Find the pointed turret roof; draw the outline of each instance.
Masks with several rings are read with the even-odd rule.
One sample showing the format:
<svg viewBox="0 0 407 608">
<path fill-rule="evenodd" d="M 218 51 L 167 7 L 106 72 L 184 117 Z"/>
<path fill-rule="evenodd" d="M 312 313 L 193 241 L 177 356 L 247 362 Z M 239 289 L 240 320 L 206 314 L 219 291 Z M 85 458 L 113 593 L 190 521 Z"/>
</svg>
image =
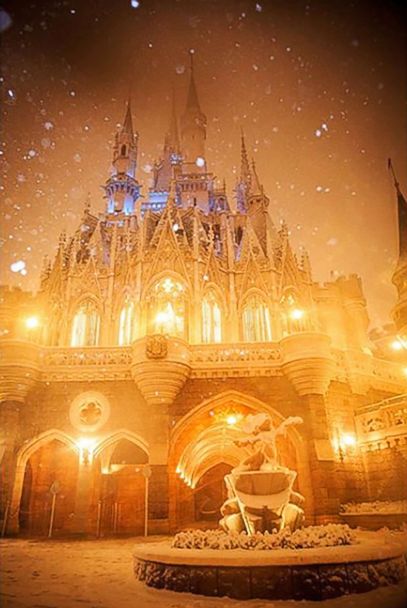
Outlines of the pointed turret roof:
<svg viewBox="0 0 407 608">
<path fill-rule="evenodd" d="M 245 183 L 247 187 L 249 187 L 251 180 L 250 168 L 248 158 L 243 129 L 241 129 L 241 160 L 240 179 L 241 183 Z"/>
<path fill-rule="evenodd" d="M 263 194 L 263 187 L 260 183 L 254 159 L 252 157 L 252 182 L 253 190 L 254 194 Z"/>
<path fill-rule="evenodd" d="M 194 66 L 193 57 L 194 53 L 190 51 L 190 78 L 186 109 L 198 109 L 200 112 L 200 107 L 194 75 Z"/>
<path fill-rule="evenodd" d="M 399 260 L 407 261 L 407 202 L 400 189 L 400 186 L 395 174 L 391 159 L 388 159 L 388 166 L 392 174 L 397 196 L 397 206 L 398 228 L 399 254 Z"/>
<path fill-rule="evenodd" d="M 172 149 L 172 150 L 179 151 L 180 147 L 180 141 L 178 127 L 178 123 L 176 111 L 175 98 L 175 94 L 173 90 L 172 99 L 172 104 L 170 121 L 169 128 L 166 135 L 165 140 L 165 146 Z"/>
<path fill-rule="evenodd" d="M 131 102 L 130 97 L 127 102 L 125 116 L 123 124 L 122 131 L 126 132 L 133 136 L 134 132 L 133 129 L 132 117 L 131 112 Z"/>
</svg>

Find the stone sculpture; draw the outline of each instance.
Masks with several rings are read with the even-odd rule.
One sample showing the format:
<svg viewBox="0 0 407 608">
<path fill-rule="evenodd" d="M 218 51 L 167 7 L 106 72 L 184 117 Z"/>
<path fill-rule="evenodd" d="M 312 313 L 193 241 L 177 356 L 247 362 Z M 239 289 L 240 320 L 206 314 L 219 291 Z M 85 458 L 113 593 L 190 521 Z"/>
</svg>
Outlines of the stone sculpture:
<svg viewBox="0 0 407 608">
<path fill-rule="evenodd" d="M 221 508 L 222 518 L 219 525 L 226 531 L 245 531 L 249 534 L 282 529 L 287 526 L 293 531 L 301 526 L 304 516 L 303 504 L 304 500 L 303 496 L 292 489 L 297 473 L 279 464 L 277 460 L 276 439 L 278 435 L 284 435 L 288 426 L 303 423 L 300 417 L 288 417 L 276 428 L 268 414 L 247 415 L 238 427 L 243 437 L 235 442 L 239 447 L 252 448 L 252 454 L 245 459 L 224 478 L 228 491 L 228 498 Z"/>
</svg>

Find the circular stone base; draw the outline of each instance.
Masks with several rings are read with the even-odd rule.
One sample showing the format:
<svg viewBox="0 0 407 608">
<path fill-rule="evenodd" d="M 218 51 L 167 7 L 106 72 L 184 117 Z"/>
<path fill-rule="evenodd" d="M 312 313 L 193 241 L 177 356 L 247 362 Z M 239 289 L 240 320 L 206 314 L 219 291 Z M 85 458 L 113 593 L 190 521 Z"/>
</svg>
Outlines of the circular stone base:
<svg viewBox="0 0 407 608">
<path fill-rule="evenodd" d="M 134 555 L 134 570 L 137 579 L 152 587 L 211 596 L 227 596 L 240 599 L 300 599 L 322 600 L 350 593 L 366 592 L 378 587 L 399 583 L 406 575 L 406 564 L 401 544 L 387 543 L 366 541 L 354 545 L 295 550 L 212 550 L 172 549 L 168 541 L 138 545 Z"/>
</svg>

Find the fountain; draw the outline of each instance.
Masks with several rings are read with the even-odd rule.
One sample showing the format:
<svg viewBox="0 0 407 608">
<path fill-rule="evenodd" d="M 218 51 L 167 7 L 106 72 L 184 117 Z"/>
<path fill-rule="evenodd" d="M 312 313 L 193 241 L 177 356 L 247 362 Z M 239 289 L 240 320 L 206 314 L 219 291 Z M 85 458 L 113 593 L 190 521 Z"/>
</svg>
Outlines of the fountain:
<svg viewBox="0 0 407 608">
<path fill-rule="evenodd" d="M 219 530 L 189 530 L 179 533 L 170 541 L 153 542 L 137 546 L 134 556 L 134 569 L 136 578 L 151 587 L 211 596 L 227 596 L 235 598 L 300 599 L 321 600 L 346 594 L 369 591 L 377 587 L 397 583 L 406 576 L 406 565 L 402 546 L 381 536 L 363 540 L 345 524 L 302 527 L 304 516 L 304 497 L 293 489 L 297 473 L 277 462 L 276 437 L 284 434 L 289 426 L 303 423 L 300 417 L 289 417 L 276 428 L 268 414 L 247 415 L 239 424 L 240 438 L 234 443 L 245 450 L 245 458 L 224 478 L 229 496 L 222 506 Z"/>
</svg>

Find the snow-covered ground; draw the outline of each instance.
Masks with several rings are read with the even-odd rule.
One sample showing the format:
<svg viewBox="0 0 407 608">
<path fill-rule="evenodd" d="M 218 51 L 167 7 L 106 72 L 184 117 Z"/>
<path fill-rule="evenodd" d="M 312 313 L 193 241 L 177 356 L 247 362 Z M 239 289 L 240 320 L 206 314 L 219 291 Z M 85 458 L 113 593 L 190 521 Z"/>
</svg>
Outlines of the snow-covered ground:
<svg viewBox="0 0 407 608">
<path fill-rule="evenodd" d="M 407 604 L 407 582 L 395 587 L 381 588 L 367 594 L 345 596 L 323 602 L 266 601 L 262 600 L 239 601 L 226 598 L 211 598 L 150 589 L 134 579 L 132 568 L 132 552 L 136 542 L 144 542 L 144 539 L 84 541 L 37 541 L 6 539 L 0 543 L 1 561 L 0 605 L 4 608 L 72 608 L 87 606 L 91 608 L 286 608 L 316 608 L 320 606 L 324 608 L 405 608 Z"/>
</svg>

